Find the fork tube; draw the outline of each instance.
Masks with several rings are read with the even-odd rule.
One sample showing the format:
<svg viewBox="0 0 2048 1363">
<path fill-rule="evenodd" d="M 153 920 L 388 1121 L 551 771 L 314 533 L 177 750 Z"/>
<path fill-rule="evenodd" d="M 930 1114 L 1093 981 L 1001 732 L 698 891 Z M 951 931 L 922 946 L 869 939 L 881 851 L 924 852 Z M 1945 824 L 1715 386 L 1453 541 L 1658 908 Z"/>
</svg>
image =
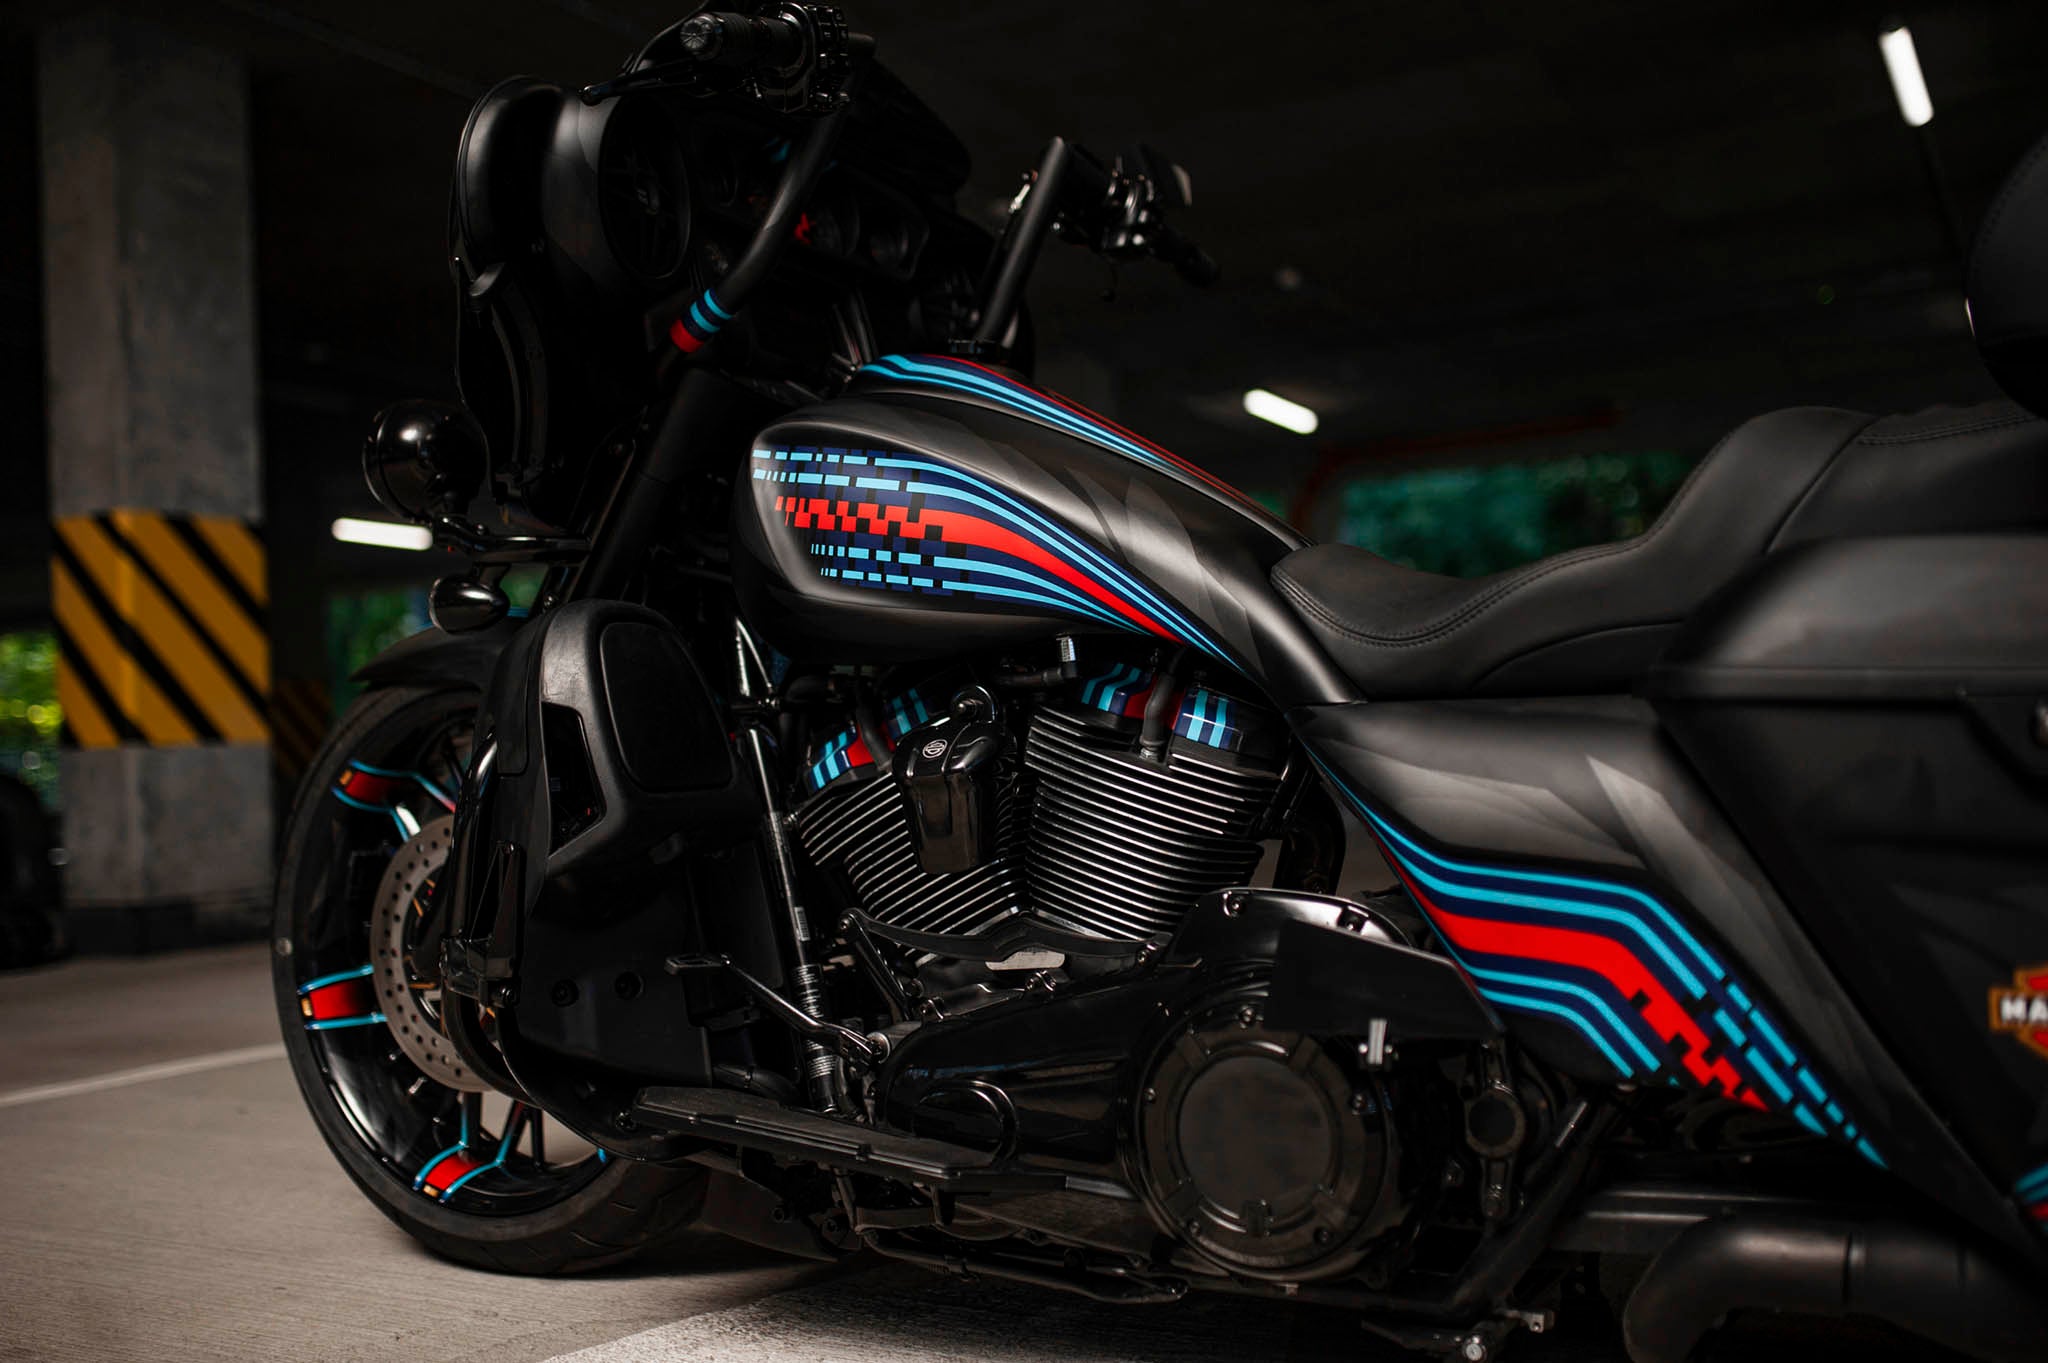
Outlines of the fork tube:
<svg viewBox="0 0 2048 1363">
<path fill-rule="evenodd" d="M 795 857 L 781 791 L 770 755 L 762 716 L 748 716 L 743 741 L 762 797 L 764 835 L 773 865 L 775 891 L 783 907 L 790 978 L 796 1003 L 812 1018 L 826 1021 L 826 1002 L 820 972 L 810 958 L 812 928 L 801 898 Z M 838 1057 L 814 1039 L 799 1040 L 807 1084 L 813 1104 L 824 1111 L 837 1111 L 845 1105 L 845 1078 Z M 758 645 L 742 621 L 735 620 L 736 693 L 743 702 L 766 700 L 771 687 Z"/>
</svg>

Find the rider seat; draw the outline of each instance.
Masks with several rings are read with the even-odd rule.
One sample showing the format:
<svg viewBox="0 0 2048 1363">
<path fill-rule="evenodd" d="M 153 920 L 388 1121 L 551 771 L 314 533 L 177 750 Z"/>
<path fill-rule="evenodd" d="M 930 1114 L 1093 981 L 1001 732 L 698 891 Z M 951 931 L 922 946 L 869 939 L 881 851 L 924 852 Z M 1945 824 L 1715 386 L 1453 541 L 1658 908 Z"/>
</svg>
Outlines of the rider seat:
<svg viewBox="0 0 2048 1363">
<path fill-rule="evenodd" d="M 1658 656 L 1681 622 L 1716 589 L 1760 557 L 1803 541 L 1834 537 L 2030 529 L 2048 524 L 2048 423 L 2007 401 L 1881 418 L 1829 408 L 1794 408 L 1757 417 L 1736 429 L 1700 464 L 1656 523 L 1633 539 L 1571 551 L 1487 577 L 1464 579 L 1410 569 L 1355 546 L 1325 543 L 1298 550 L 1274 565 L 1272 582 L 1368 698 L 1612 693 L 1628 690 Z"/>
<path fill-rule="evenodd" d="M 1827 538 L 2039 529 L 2048 525 L 2048 422 L 2030 413 L 2048 412 L 2048 207 L 2048 138 L 2043 139 L 2010 178 L 1978 234 L 1969 279 L 1970 308 L 1979 348 L 1993 377 L 2016 400 L 1879 418 L 1833 408 L 1794 408 L 1757 417 L 1732 432 L 1704 459 L 1651 528 L 1630 540 L 1575 550 L 1484 578 L 1464 579 L 1409 569 L 1358 547 L 1326 543 L 1297 550 L 1274 565 L 1272 583 L 1369 699 L 1627 692 L 1658 657 L 1683 620 L 1711 594 L 1761 557 L 1802 542 Z"/>
</svg>

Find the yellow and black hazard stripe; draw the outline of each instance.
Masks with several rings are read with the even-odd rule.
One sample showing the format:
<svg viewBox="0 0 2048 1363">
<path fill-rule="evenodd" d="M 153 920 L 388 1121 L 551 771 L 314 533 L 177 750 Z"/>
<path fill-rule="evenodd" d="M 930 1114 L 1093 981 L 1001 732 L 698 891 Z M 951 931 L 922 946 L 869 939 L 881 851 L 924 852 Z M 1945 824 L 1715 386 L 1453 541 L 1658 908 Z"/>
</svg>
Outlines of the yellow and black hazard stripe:
<svg viewBox="0 0 2048 1363">
<path fill-rule="evenodd" d="M 269 642 L 265 626 L 267 594 L 263 545 L 249 526 L 238 520 L 133 510 L 57 519 L 52 574 L 52 602 L 60 651 L 58 697 L 64 711 L 67 741 L 89 749 L 131 744 L 263 743 L 268 741 Z"/>
<path fill-rule="evenodd" d="M 273 751 L 279 771 L 289 784 L 295 784 L 311 764 L 332 722 L 332 697 L 327 684 L 321 680 L 302 678 L 278 678 L 273 681 L 270 700 L 270 718 L 273 740 Z"/>
</svg>

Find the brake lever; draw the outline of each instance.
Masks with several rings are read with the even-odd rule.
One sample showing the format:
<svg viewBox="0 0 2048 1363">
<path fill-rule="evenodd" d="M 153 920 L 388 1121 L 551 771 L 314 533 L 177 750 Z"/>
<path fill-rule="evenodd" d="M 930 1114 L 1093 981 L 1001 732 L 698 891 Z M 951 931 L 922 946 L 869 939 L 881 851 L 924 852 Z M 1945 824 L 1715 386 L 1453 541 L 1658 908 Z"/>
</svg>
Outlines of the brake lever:
<svg viewBox="0 0 2048 1363">
<path fill-rule="evenodd" d="M 661 63 L 638 70 L 624 72 L 610 79 L 584 86 L 578 96 L 585 105 L 592 106 L 630 92 L 653 89 L 685 89 L 694 91 L 703 88 L 703 67 L 696 60 L 688 58 Z"/>
</svg>

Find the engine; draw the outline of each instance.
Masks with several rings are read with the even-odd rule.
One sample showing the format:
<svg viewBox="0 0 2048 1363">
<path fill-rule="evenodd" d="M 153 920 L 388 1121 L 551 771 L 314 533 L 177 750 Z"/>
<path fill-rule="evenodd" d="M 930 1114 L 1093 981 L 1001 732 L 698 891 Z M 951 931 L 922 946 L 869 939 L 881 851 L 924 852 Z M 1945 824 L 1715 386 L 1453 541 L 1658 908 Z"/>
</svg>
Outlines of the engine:
<svg viewBox="0 0 2048 1363">
<path fill-rule="evenodd" d="M 843 876 L 857 905 L 887 927 L 925 934 L 971 935 L 1020 916 L 1091 937 L 1137 942 L 1171 932 L 1202 894 L 1249 881 L 1261 857 L 1263 831 L 1280 791 L 1283 733 L 1278 716 L 1203 679 L 1179 681 L 1156 666 L 1118 664 L 1063 684 L 1047 697 L 1000 706 L 980 688 L 925 683 L 889 697 L 880 715 L 864 717 L 816 746 L 804 778 L 811 793 L 794 815 L 799 835 L 814 863 Z M 936 870 L 932 839 L 922 831 L 922 751 L 962 750 L 946 729 L 965 719 L 987 730 L 981 767 L 969 774 L 949 770 L 930 779 L 938 798 L 962 801 L 980 830 L 964 854 L 953 844 L 956 869 Z"/>
<path fill-rule="evenodd" d="M 1199 1275 L 1298 1286 L 1357 1276 L 1387 1282 L 1413 1258 L 1425 1224 L 1461 1243 L 1508 1211 L 1514 1164 L 1531 1123 L 1556 1105 L 1507 1083 L 1496 1021 L 1451 959 L 1413 948 L 1394 911 L 1255 881 L 1289 781 L 1283 719 L 1218 679 L 1152 658 L 986 686 L 961 673 L 870 697 L 810 747 L 794 824 L 807 853 L 894 946 L 920 1010 L 884 1028 L 892 1048 L 867 1097 L 882 1129 L 936 1142 L 967 1166 L 973 1151 L 1041 1177 L 1056 1169 L 1067 1192 L 1010 1195 L 983 1209 L 955 1209 L 951 1229 L 1038 1273 L 1108 1263 L 1119 1273 Z M 935 1251 L 921 1210 L 905 1202 L 877 1244 L 909 1258 Z M 1097 1196 L 1082 1216 L 1068 1194 Z"/>
</svg>

